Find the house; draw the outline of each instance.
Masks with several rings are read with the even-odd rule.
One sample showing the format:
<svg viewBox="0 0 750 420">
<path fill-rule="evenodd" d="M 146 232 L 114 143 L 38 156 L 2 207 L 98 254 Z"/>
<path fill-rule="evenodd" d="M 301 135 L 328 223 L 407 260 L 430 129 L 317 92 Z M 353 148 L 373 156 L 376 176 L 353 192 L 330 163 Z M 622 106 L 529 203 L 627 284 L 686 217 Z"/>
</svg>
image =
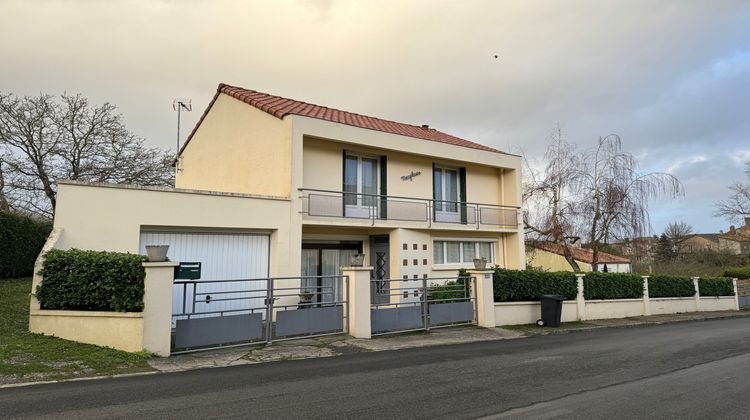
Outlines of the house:
<svg viewBox="0 0 750 420">
<path fill-rule="evenodd" d="M 750 254 L 750 217 L 745 217 L 743 226 L 736 228 L 734 226 L 730 226 L 729 230 L 725 233 L 721 233 L 718 235 L 719 247 L 721 250 L 726 251 L 734 255 L 746 254 Z"/>
<path fill-rule="evenodd" d="M 720 252 L 725 252 L 733 255 L 750 254 L 750 217 L 744 218 L 744 225 L 738 228 L 734 226 L 730 226 L 727 232 L 720 231 L 719 233 L 694 234 L 684 241 L 681 248 L 681 253 L 691 253 L 707 251 Z"/>
<path fill-rule="evenodd" d="M 525 265 L 522 227 L 520 222 L 521 190 L 521 157 L 441 132 L 426 125 L 412 125 L 356 114 L 220 83 L 214 97 L 180 151 L 176 163 L 175 189 L 61 182 L 54 226 L 62 231 L 57 247 L 122 251 L 143 253 L 147 244 L 170 245 L 169 256 L 174 261 L 202 261 L 202 280 L 245 279 L 268 277 L 335 276 L 354 254 L 365 254 L 365 265 L 372 265 L 376 279 L 414 280 L 455 275 L 457 269 L 472 267 L 473 258 L 485 257 L 491 265 L 522 269 Z"/>
<path fill-rule="evenodd" d="M 574 271 L 565 258 L 562 246 L 558 244 L 546 241 L 538 241 L 530 240 L 526 242 L 526 252 L 527 264 L 531 266 L 540 267 L 548 271 Z M 630 259 L 603 252 L 599 252 L 597 266 L 599 272 L 605 272 L 628 273 L 632 271 L 632 265 Z M 588 272 L 592 271 L 593 258 L 593 250 L 572 246 L 570 249 L 574 260 L 579 264 L 579 268 L 584 272 Z"/>
<path fill-rule="evenodd" d="M 610 247 L 622 255 L 627 256 L 633 263 L 649 263 L 653 262 L 657 247 L 658 239 L 656 236 L 647 236 L 645 237 L 639 237 L 631 239 L 628 238 L 620 242 L 610 244 Z"/>
<path fill-rule="evenodd" d="M 719 251 L 720 248 L 719 239 L 720 234 L 714 233 L 704 233 L 700 234 L 695 234 L 691 235 L 681 244 L 680 253 L 692 253 L 708 251 Z"/>
</svg>

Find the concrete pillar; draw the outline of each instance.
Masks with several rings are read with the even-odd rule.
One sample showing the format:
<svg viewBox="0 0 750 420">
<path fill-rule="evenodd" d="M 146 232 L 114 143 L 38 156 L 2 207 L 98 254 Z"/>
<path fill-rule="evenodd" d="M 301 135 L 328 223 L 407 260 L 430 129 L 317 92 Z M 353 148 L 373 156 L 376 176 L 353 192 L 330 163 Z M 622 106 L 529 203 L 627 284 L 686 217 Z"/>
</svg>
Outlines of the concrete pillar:
<svg viewBox="0 0 750 420">
<path fill-rule="evenodd" d="M 494 308 L 493 270 L 469 270 L 470 275 L 475 279 L 472 285 L 475 285 L 472 295 L 475 299 L 477 311 L 477 324 L 482 327 L 488 328 L 492 328 L 496 327 L 495 311 Z"/>
<path fill-rule="evenodd" d="M 647 276 L 642 276 L 643 282 L 643 306 L 644 304 L 643 313 L 645 315 L 651 315 L 650 306 L 649 285 L 648 280 L 649 282 L 649 276 L 645 275 Z"/>
<path fill-rule="evenodd" d="M 171 261 L 165 262 L 146 262 L 142 264 L 147 274 L 144 281 L 143 338 L 143 349 L 162 357 L 170 356 L 171 346 L 171 327 L 174 268 L 180 263 Z"/>
<path fill-rule="evenodd" d="M 577 294 L 576 298 L 577 312 L 577 318 L 580 322 L 586 320 L 586 307 L 584 295 L 584 280 L 585 274 L 576 274 L 577 280 Z"/>
<path fill-rule="evenodd" d="M 701 311 L 700 295 L 699 286 L 699 277 L 692 277 L 695 292 L 694 297 L 695 307 L 695 311 L 697 312 Z"/>
<path fill-rule="evenodd" d="M 342 275 L 348 277 L 348 290 L 347 294 L 348 304 L 348 334 L 356 338 L 371 338 L 371 277 L 372 267 L 341 267 Z"/>
<path fill-rule="evenodd" d="M 735 310 L 739 310 L 738 290 L 737 285 L 737 278 L 732 278 L 734 294 L 735 306 Z"/>
</svg>

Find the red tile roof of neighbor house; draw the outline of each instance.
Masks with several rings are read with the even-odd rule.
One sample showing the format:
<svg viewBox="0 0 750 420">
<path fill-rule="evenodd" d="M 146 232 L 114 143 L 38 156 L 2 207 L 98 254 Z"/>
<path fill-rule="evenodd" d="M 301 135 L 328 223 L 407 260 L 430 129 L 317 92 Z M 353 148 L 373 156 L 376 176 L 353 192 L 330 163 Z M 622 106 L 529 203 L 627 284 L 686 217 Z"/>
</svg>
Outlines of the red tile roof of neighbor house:
<svg viewBox="0 0 750 420">
<path fill-rule="evenodd" d="M 534 248 L 564 256 L 562 246 L 558 244 L 546 241 L 534 241 L 530 240 L 526 241 L 526 245 Z M 570 248 L 572 256 L 575 260 L 590 264 L 593 262 L 593 252 L 591 249 L 587 249 L 575 247 Z M 603 252 L 599 252 L 598 259 L 598 263 L 610 263 L 614 264 L 619 263 L 627 264 L 631 262 L 630 259 Z"/>
<path fill-rule="evenodd" d="M 221 94 L 225 94 L 263 111 L 277 118 L 282 119 L 288 115 L 297 115 L 368 129 L 459 146 L 491 152 L 507 154 L 499 150 L 450 135 L 431 128 L 401 123 L 363 115 L 295 100 L 220 83 L 216 94 L 184 144 L 180 152 L 185 148 L 217 98 Z"/>
</svg>

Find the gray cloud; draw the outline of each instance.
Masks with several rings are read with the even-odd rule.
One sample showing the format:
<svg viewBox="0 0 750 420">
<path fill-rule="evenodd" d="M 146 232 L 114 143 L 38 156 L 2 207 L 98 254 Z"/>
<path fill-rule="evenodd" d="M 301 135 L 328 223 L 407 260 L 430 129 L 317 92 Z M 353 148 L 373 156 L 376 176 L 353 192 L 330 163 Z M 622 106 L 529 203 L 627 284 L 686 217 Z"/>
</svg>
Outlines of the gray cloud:
<svg viewBox="0 0 750 420">
<path fill-rule="evenodd" d="M 684 181 L 688 193 L 684 199 L 652 205 L 655 230 L 673 219 L 684 219 L 703 231 L 725 228 L 725 222 L 711 217 L 713 201 L 721 197 L 729 180 L 742 178 L 741 156 L 750 157 L 749 124 L 750 94 L 750 4 L 743 1 L 607 1 L 341 2 L 324 0 L 308 2 L 170 1 L 10 1 L 0 2 L 0 58 L 0 90 L 22 94 L 80 92 L 99 102 L 108 101 L 118 104 L 131 128 L 155 145 L 174 148 L 175 116 L 170 106 L 173 97 L 192 97 L 196 110 L 184 118 L 186 134 L 212 96 L 219 81 L 353 111 L 416 124 L 426 123 L 457 135 L 504 149 L 522 148 L 532 155 L 541 155 L 548 131 L 558 122 L 581 147 L 591 146 L 598 137 L 613 132 L 621 134 L 626 148 L 639 156 L 645 170 L 670 170 Z"/>
</svg>

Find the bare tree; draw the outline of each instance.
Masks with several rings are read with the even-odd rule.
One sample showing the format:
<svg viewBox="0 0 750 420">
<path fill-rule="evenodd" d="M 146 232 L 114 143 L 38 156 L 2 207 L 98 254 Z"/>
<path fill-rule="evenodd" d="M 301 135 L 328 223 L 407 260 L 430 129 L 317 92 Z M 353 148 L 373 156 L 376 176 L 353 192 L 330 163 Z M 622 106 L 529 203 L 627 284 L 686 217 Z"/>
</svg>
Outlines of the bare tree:
<svg viewBox="0 0 750 420">
<path fill-rule="evenodd" d="M 715 214 L 718 217 L 723 217 L 731 221 L 740 221 L 746 217 L 750 217 L 750 161 L 745 162 L 746 168 L 745 172 L 749 181 L 746 183 L 736 182 L 729 186 L 731 193 L 728 199 L 717 202 L 717 210 Z"/>
<path fill-rule="evenodd" d="M 575 146 L 568 143 L 559 126 L 550 134 L 548 147 L 545 154 L 546 167 L 536 171 L 524 156 L 524 168 L 525 174 L 523 188 L 523 197 L 524 209 L 523 213 L 524 227 L 530 237 L 555 243 L 561 246 L 565 258 L 575 272 L 580 272 L 580 267 L 573 257 L 570 246 L 580 239 L 574 231 L 577 216 L 576 201 L 573 194 L 572 186 L 575 182 L 577 170 L 580 164 L 579 158 L 575 151 Z"/>
<path fill-rule="evenodd" d="M 6 194 L 6 184 L 4 172 L 4 164 L 2 156 L 0 156 L 0 211 L 6 211 L 10 210 L 10 206 L 9 201 Z"/>
<path fill-rule="evenodd" d="M 173 184 L 172 154 L 161 149 L 145 147 L 143 139 L 137 137 L 125 128 L 121 117 L 113 104 L 92 105 L 81 95 L 63 95 L 56 97 L 44 94 L 34 97 L 18 97 L 14 95 L 0 93 L 0 151 L 4 156 L 5 186 L 12 191 L 11 206 L 44 216 L 52 216 L 56 203 L 56 181 L 66 179 L 97 182 L 124 183 L 167 186 Z"/>
<path fill-rule="evenodd" d="M 651 198 L 673 198 L 683 194 L 683 188 L 678 179 L 671 174 L 659 172 L 640 173 L 633 155 L 622 150 L 621 139 L 616 135 L 612 134 L 599 139 L 596 148 L 584 154 L 581 165 L 575 176 L 576 189 L 581 200 L 581 229 L 587 232 L 587 245 L 592 251 L 592 269 L 596 272 L 599 254 L 603 246 L 614 240 L 642 236 L 647 233 L 650 223 L 648 203 Z"/>
<path fill-rule="evenodd" d="M 678 222 L 673 222 L 668 224 L 663 233 L 669 241 L 671 245 L 674 254 L 679 255 L 683 250 L 684 244 L 691 236 L 693 232 L 692 226 L 683 221 Z"/>
<path fill-rule="evenodd" d="M 584 236 L 593 254 L 592 269 L 596 272 L 600 253 L 613 240 L 643 236 L 649 229 L 650 223 L 648 209 L 649 200 L 658 197 L 674 197 L 682 194 L 682 185 L 673 175 L 658 172 L 644 173 L 639 172 L 635 158 L 630 154 L 622 151 L 620 138 L 614 134 L 600 139 L 594 149 L 578 152 L 574 144 L 566 141 L 559 126 L 552 135 L 545 156 L 546 168 L 535 171 L 525 158 L 526 180 L 524 184 L 524 221 L 527 232 L 537 239 L 549 240 L 562 246 L 564 256 L 574 270 L 579 272 L 579 267 L 572 257 L 570 246 Z"/>
</svg>

